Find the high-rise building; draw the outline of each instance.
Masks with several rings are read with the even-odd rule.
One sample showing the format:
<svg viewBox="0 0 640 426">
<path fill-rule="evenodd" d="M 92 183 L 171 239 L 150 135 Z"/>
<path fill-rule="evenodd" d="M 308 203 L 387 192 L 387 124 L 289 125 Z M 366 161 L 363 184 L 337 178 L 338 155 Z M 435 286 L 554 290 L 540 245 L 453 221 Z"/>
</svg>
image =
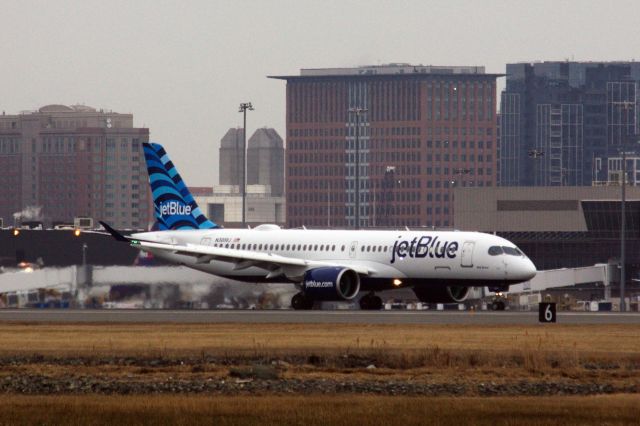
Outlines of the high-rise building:
<svg viewBox="0 0 640 426">
<path fill-rule="evenodd" d="M 75 217 L 86 217 L 109 222 L 119 228 L 146 228 L 151 216 L 146 167 L 141 143 L 148 141 L 149 132 L 148 128 L 134 128 L 132 114 L 121 114 L 80 105 L 69 106 L 49 105 L 38 110 L 0 116 L 0 215 L 7 224 L 14 224 L 14 214 L 18 219 L 23 211 L 36 211 L 29 218 L 43 221 L 47 225 L 58 223 L 73 223 Z"/>
<path fill-rule="evenodd" d="M 256 130 L 247 142 L 247 166 L 245 208 L 245 225 L 256 226 L 264 223 L 285 224 L 284 197 L 284 149 L 282 139 L 274 129 L 265 127 Z M 221 140 L 219 154 L 219 185 L 209 188 L 199 188 L 197 193 L 192 191 L 198 203 L 212 221 L 227 227 L 241 227 L 243 199 L 241 189 L 243 168 L 243 128 L 230 128 Z"/>
<path fill-rule="evenodd" d="M 243 136 L 244 130 L 241 128 L 230 128 L 221 140 L 219 151 L 219 181 L 220 185 L 231 185 L 240 187 L 244 160 L 243 142 Z"/>
<path fill-rule="evenodd" d="M 246 185 L 266 185 L 270 194 L 278 197 L 284 195 L 284 150 L 283 141 L 275 129 L 264 127 L 256 130 L 247 142 L 247 168 Z M 219 151 L 219 185 L 226 185 L 235 186 L 237 192 L 241 192 L 240 187 L 242 183 L 243 163 L 243 128 L 230 128 L 221 140 Z"/>
<path fill-rule="evenodd" d="M 284 195 L 284 150 L 283 141 L 279 134 L 274 129 L 265 127 L 256 130 L 248 141 L 247 162 L 247 183 L 250 185 L 264 185 L 270 187 L 271 195 L 277 197 Z"/>
<path fill-rule="evenodd" d="M 595 182 L 606 181 L 610 174 L 609 165 L 620 166 L 620 161 L 608 161 L 612 157 L 621 157 L 618 153 L 622 146 L 630 142 L 630 136 L 638 132 L 638 84 L 640 80 L 640 62 L 543 62 L 507 64 L 506 88 L 502 93 L 501 106 L 500 186 L 540 185 L 547 186 L 591 185 Z"/>
<path fill-rule="evenodd" d="M 452 226 L 452 186 L 493 186 L 496 182 L 496 74 L 487 74 L 483 67 L 451 67 L 392 64 L 391 65 L 328 69 L 303 69 L 299 76 L 275 76 L 270 78 L 286 80 L 286 125 L 287 221 L 289 226 L 314 226 L 355 227 L 357 203 L 361 227 L 404 226 Z M 359 180 L 359 200 L 356 204 L 356 184 Z M 356 141 L 360 158 L 356 161 Z M 356 163 L 360 165 L 356 179 Z"/>
</svg>

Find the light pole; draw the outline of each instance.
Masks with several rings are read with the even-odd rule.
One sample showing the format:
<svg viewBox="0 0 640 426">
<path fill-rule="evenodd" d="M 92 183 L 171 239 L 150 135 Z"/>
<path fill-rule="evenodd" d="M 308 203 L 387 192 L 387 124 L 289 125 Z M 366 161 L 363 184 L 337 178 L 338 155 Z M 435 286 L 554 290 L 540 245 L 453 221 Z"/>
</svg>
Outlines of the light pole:
<svg viewBox="0 0 640 426">
<path fill-rule="evenodd" d="M 621 110 L 626 112 L 625 116 L 627 116 L 627 124 L 625 127 L 625 135 L 622 135 L 622 145 L 621 149 L 622 159 L 622 172 L 621 195 L 621 211 L 620 252 L 620 311 L 625 313 L 626 309 L 625 297 L 626 265 L 626 235 L 626 177 L 626 149 L 628 141 L 633 135 L 629 134 L 628 126 L 629 122 L 628 117 L 628 111 L 633 108 L 635 112 L 635 102 L 625 101 L 620 103 Z"/>
<path fill-rule="evenodd" d="M 246 133 L 246 114 L 247 110 L 253 111 L 254 109 L 250 101 L 245 103 L 241 103 L 239 107 L 239 112 L 243 113 L 243 135 L 242 172 L 241 186 L 242 196 L 242 227 L 245 228 L 246 226 L 246 166 L 247 162 L 246 153 L 246 140 L 247 142 Z"/>
<path fill-rule="evenodd" d="M 83 243 L 82 248 L 82 266 L 85 267 L 87 263 L 86 260 L 87 259 L 86 257 L 88 246 L 86 243 Z"/>
<path fill-rule="evenodd" d="M 358 230 L 360 229 L 359 190 L 360 173 L 359 166 L 359 139 L 360 117 L 362 114 L 368 112 L 368 109 L 360 107 L 353 107 L 348 109 L 348 113 L 354 113 L 356 117 L 355 140 L 355 225 L 354 229 Z"/>
</svg>

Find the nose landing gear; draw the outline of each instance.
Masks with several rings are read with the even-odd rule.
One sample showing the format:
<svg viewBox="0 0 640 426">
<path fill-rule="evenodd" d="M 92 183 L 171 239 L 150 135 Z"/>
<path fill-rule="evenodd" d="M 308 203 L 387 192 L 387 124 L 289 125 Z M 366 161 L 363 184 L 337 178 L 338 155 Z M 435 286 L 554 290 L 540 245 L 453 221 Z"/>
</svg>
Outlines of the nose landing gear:
<svg viewBox="0 0 640 426">
<path fill-rule="evenodd" d="M 361 310 L 381 310 L 383 305 L 382 300 L 379 296 L 376 296 L 373 292 L 368 294 L 367 294 L 362 297 L 359 302 Z"/>
</svg>

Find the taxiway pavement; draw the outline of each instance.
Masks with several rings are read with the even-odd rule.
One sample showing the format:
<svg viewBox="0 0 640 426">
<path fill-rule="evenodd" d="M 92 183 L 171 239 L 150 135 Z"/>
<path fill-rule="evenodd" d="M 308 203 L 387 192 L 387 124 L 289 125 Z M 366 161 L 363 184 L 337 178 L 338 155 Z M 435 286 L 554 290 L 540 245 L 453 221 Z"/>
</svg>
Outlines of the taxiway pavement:
<svg viewBox="0 0 640 426">
<path fill-rule="evenodd" d="M 538 320 L 538 312 L 434 311 L 354 311 L 346 310 L 324 311 L 262 310 L 113 310 L 63 309 L 59 310 L 29 309 L 0 309 L 0 322 L 83 323 L 328 323 L 361 324 L 419 324 L 490 325 L 537 324 Z M 557 323 L 562 324 L 640 324 L 640 313 L 588 312 L 558 312 Z"/>
</svg>

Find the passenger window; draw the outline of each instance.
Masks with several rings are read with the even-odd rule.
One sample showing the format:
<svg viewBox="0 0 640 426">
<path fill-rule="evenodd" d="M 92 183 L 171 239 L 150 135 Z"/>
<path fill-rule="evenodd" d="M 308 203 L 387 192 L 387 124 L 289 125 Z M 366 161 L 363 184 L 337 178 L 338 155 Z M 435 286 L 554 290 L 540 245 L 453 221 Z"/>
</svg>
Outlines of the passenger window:
<svg viewBox="0 0 640 426">
<path fill-rule="evenodd" d="M 320 251 L 323 251 L 324 249 L 324 245 L 320 245 Z"/>
<path fill-rule="evenodd" d="M 500 255 L 503 254 L 503 251 L 501 247 L 499 246 L 491 246 L 488 251 L 488 254 L 492 256 Z"/>
<path fill-rule="evenodd" d="M 343 253 L 345 250 L 345 245 L 342 245 L 341 250 Z"/>
<path fill-rule="evenodd" d="M 318 250 L 318 245 L 314 245 L 314 246 L 313 250 L 316 251 Z"/>
<path fill-rule="evenodd" d="M 302 250 L 305 251 L 306 251 L 307 244 L 306 246 L 306 244 L 304 245 L 303 246 Z"/>
<path fill-rule="evenodd" d="M 336 246 L 334 245 L 332 245 L 331 250 L 331 251 L 335 251 Z"/>
</svg>

